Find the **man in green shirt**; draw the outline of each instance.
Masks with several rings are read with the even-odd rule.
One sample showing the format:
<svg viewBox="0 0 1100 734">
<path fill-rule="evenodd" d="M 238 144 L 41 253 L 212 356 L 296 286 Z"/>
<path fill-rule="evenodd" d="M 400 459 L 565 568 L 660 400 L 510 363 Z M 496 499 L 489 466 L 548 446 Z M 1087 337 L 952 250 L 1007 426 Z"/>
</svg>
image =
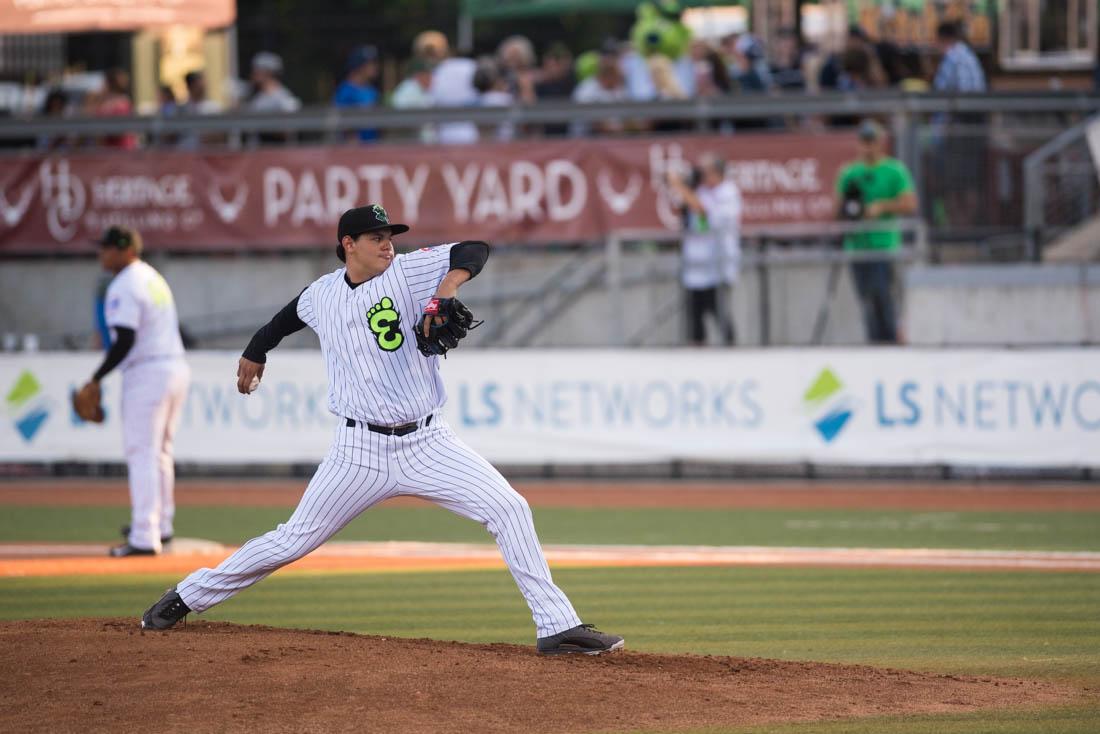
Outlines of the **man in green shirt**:
<svg viewBox="0 0 1100 734">
<path fill-rule="evenodd" d="M 852 264 L 852 274 L 861 303 L 868 337 L 874 343 L 892 343 L 897 341 L 896 311 L 893 296 L 893 263 L 890 257 L 901 245 L 901 234 L 891 222 L 899 216 L 908 216 L 917 213 L 917 199 L 911 174 L 902 162 L 886 155 L 886 136 L 883 127 L 870 119 L 860 125 L 858 132 L 859 157 L 840 171 L 837 181 L 837 193 L 841 200 L 840 218 L 851 220 L 872 220 L 886 222 L 882 227 L 845 236 L 844 250 L 857 252 L 882 251 L 886 257 L 882 260 L 864 260 Z"/>
</svg>

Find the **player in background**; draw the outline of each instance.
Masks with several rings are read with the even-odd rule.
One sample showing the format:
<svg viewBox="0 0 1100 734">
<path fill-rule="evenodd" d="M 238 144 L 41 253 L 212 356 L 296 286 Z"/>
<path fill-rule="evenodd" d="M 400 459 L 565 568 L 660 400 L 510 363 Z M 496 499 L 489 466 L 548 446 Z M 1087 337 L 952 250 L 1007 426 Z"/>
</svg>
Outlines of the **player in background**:
<svg viewBox="0 0 1100 734">
<path fill-rule="evenodd" d="M 488 244 L 478 241 L 455 242 L 395 256 L 392 235 L 408 231 L 407 225 L 391 224 L 383 207 L 371 205 L 345 211 L 338 224 L 337 255 L 346 265 L 312 282 L 253 336 L 238 364 L 238 391 L 249 395 L 260 383 L 269 353 L 286 336 L 309 326 L 318 334 L 328 376 L 328 410 L 338 417 L 333 445 L 315 473 L 290 519 L 270 532 L 249 541 L 214 569 L 199 568 L 143 613 L 142 628 L 167 630 L 191 611 L 203 612 L 316 549 L 369 507 L 397 495 L 419 496 L 483 525 L 490 532 L 531 611 L 536 627 L 538 652 L 598 654 L 623 647 L 623 639 L 582 624 L 568 597 L 554 583 L 537 536 L 528 504 L 489 463 L 458 438 L 440 415 L 447 396 L 439 369 L 439 355 L 458 345 L 473 317 L 456 298 L 459 287 L 480 272 L 490 254 Z M 437 343 L 430 337 L 456 319 L 466 324 Z"/>
<path fill-rule="evenodd" d="M 131 523 L 122 529 L 127 541 L 110 549 L 109 556 L 156 555 L 172 539 L 174 511 L 174 472 L 173 439 L 190 380 L 190 370 L 185 361 L 176 308 L 170 288 L 162 276 L 141 259 L 142 243 L 139 232 L 113 226 L 98 240 L 100 265 L 114 276 L 107 289 L 105 299 L 105 321 L 112 335 L 111 345 L 101 365 L 80 392 L 94 395 L 98 405 L 99 384 L 116 366 L 122 370 L 121 418 L 131 504 Z"/>
<path fill-rule="evenodd" d="M 713 154 L 709 153 L 702 156 L 687 181 L 680 170 L 670 170 L 668 176 L 669 188 L 683 205 L 684 229 L 681 251 L 681 280 L 686 296 L 687 325 L 690 343 L 702 347 L 706 342 L 705 318 L 709 312 L 717 324 L 722 343 L 730 347 L 736 342 L 735 329 L 729 301 L 739 273 L 741 260 L 740 231 L 743 206 L 741 192 L 735 183 L 726 176 L 726 163 Z"/>
</svg>

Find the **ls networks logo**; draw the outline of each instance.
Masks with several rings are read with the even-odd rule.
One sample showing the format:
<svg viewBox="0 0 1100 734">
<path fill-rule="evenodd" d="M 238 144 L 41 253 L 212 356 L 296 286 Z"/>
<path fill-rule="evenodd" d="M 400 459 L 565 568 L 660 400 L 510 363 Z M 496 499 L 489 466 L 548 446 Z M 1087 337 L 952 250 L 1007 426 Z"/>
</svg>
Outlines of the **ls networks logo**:
<svg viewBox="0 0 1100 734">
<path fill-rule="evenodd" d="M 18 377 L 6 396 L 7 409 L 16 429 L 27 443 L 31 442 L 49 416 L 48 400 L 42 394 L 42 386 L 34 375 L 25 369 Z"/>
<path fill-rule="evenodd" d="M 831 443 L 841 432 L 852 416 L 853 412 L 852 400 L 843 392 L 844 385 L 832 370 L 826 366 L 818 375 L 803 395 L 803 404 L 806 410 L 817 416 L 812 424 L 826 443 Z"/>
</svg>

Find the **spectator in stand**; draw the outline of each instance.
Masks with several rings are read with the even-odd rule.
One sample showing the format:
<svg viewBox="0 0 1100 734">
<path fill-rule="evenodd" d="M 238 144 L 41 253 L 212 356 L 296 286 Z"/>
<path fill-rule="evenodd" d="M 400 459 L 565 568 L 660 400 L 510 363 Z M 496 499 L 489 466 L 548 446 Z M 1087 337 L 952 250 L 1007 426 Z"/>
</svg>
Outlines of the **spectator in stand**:
<svg viewBox="0 0 1100 734">
<path fill-rule="evenodd" d="M 939 190 L 943 193 L 942 207 L 937 207 L 949 221 L 957 225 L 971 224 L 979 219 L 980 201 L 986 190 L 986 147 L 988 143 L 985 113 L 961 112 L 948 115 L 937 115 L 933 121 L 937 131 L 938 144 L 933 166 Z M 944 22 L 937 28 L 937 41 L 943 56 L 933 82 L 934 91 L 957 94 L 980 93 L 986 91 L 986 77 L 977 56 L 962 38 L 961 30 L 956 23 Z"/>
<path fill-rule="evenodd" d="M 804 73 L 804 65 L 806 52 L 795 28 L 785 27 L 779 30 L 774 48 L 776 57 L 775 62 L 771 69 L 772 78 L 776 87 L 783 90 L 802 91 L 806 89 L 806 79 Z"/>
<path fill-rule="evenodd" d="M 188 99 L 182 106 L 180 112 L 186 115 L 207 115 L 220 113 L 222 109 L 219 103 L 207 98 L 207 89 L 204 74 L 200 69 L 186 73 L 184 79 L 188 94 Z"/>
<path fill-rule="evenodd" d="M 68 110 L 68 102 L 66 94 L 60 88 L 53 88 L 48 92 L 39 115 L 46 117 L 66 117 Z M 42 135 L 37 136 L 36 147 L 40 150 L 55 150 L 69 147 L 69 140 L 63 136 Z"/>
<path fill-rule="evenodd" d="M 505 85 L 505 90 L 516 100 L 529 104 L 536 102 L 535 84 L 536 80 L 536 59 L 533 44 L 525 36 L 517 35 L 505 39 L 497 49 L 497 62 L 501 78 Z"/>
<path fill-rule="evenodd" d="M 130 77 L 127 71 L 120 68 L 112 68 L 106 72 L 104 93 L 94 105 L 94 115 L 103 117 L 116 116 L 133 116 L 133 107 L 130 95 Z M 126 133 L 121 135 L 105 136 L 100 143 L 105 147 L 133 150 L 138 147 L 138 140 L 135 133 Z"/>
<path fill-rule="evenodd" d="M 414 40 L 413 47 L 414 57 L 426 61 L 434 66 L 430 91 L 434 107 L 474 107 L 479 105 L 479 95 L 473 84 L 473 79 L 477 69 L 476 63 L 471 59 L 451 56 L 446 36 L 437 31 L 423 31 Z M 478 131 L 476 125 L 468 121 L 439 123 L 437 135 L 439 143 L 454 144 L 466 144 L 478 142 Z"/>
<path fill-rule="evenodd" d="M 937 43 L 944 56 L 933 81 L 933 89 L 938 92 L 961 93 L 985 92 L 986 88 L 986 80 L 984 71 L 975 53 L 963 39 L 958 25 L 950 22 L 940 23 L 937 32 Z"/>
<path fill-rule="evenodd" d="M 158 86 L 158 102 L 157 115 L 163 118 L 175 117 L 179 112 L 180 106 L 170 85 L 162 84 Z M 151 134 L 148 140 L 149 144 L 156 147 L 172 147 L 179 138 L 179 134 L 173 133 L 160 132 Z"/>
<path fill-rule="evenodd" d="M 337 108 L 370 108 L 378 105 L 379 94 L 373 83 L 379 72 L 378 60 L 379 56 L 377 48 L 371 45 L 364 45 L 353 50 L 346 61 L 344 78 L 334 94 L 333 103 Z M 373 128 L 359 130 L 358 135 L 360 141 L 369 142 L 377 140 L 379 136 L 378 130 Z"/>
<path fill-rule="evenodd" d="M 180 106 L 179 112 L 180 116 L 203 116 L 221 113 L 221 107 L 216 101 L 208 99 L 205 78 L 203 72 L 199 70 L 193 70 L 185 75 L 184 79 L 188 92 L 188 100 Z M 200 135 L 197 131 L 191 130 L 180 135 L 177 147 L 186 150 L 197 150 L 203 141 L 213 142 L 215 138 Z"/>
<path fill-rule="evenodd" d="M 836 90 L 840 88 L 843 71 L 841 60 L 845 52 L 856 50 L 861 50 L 868 56 L 869 64 L 866 76 L 872 88 L 881 88 L 886 86 L 887 78 L 874 46 L 863 29 L 857 25 L 851 25 L 844 46 L 840 53 L 831 54 L 822 66 L 819 72 L 818 83 L 820 88 L 824 90 Z"/>
<path fill-rule="evenodd" d="M 886 131 L 876 122 L 868 120 L 862 123 L 858 132 L 858 158 L 840 171 L 835 188 L 839 199 L 838 218 L 850 221 L 878 221 L 884 224 L 879 228 L 848 235 L 844 239 L 844 250 L 864 253 L 877 252 L 884 254 L 882 260 L 861 260 L 852 264 L 852 274 L 861 304 L 868 339 L 875 343 L 893 343 L 897 341 L 897 319 L 893 290 L 894 278 L 893 255 L 901 248 L 901 236 L 892 222 L 899 216 L 911 216 L 917 212 L 918 204 L 913 179 L 904 163 L 886 155 Z"/>
<path fill-rule="evenodd" d="M 872 58 L 866 49 L 857 47 L 845 50 L 840 57 L 841 74 L 838 80 L 837 89 L 844 92 L 864 91 L 879 88 L 879 84 L 872 74 Z"/>
<path fill-rule="evenodd" d="M 294 112 L 300 109 L 301 103 L 282 83 L 283 63 L 281 57 L 274 53 L 265 51 L 256 54 L 251 61 L 251 81 L 253 85 L 253 92 L 247 103 L 247 110 L 254 112 L 280 112 L 285 113 Z"/>
<path fill-rule="evenodd" d="M 726 35 L 722 42 L 722 48 L 730 62 L 728 67 L 730 75 L 737 83 L 742 93 L 756 93 L 769 91 L 773 84 L 763 44 L 759 39 L 748 33 Z"/>
<path fill-rule="evenodd" d="M 656 99 L 660 101 L 668 101 L 685 100 L 687 96 L 677 77 L 673 62 L 666 56 L 655 54 L 647 59 L 647 65 L 656 93 Z M 690 125 L 683 120 L 669 119 L 651 121 L 650 128 L 657 132 L 673 132 L 683 130 Z"/>
<path fill-rule="evenodd" d="M 566 99 L 570 98 L 576 85 L 576 80 L 573 68 L 573 57 L 568 47 L 561 43 L 555 43 L 544 51 L 542 65 L 536 77 L 534 89 L 535 95 L 538 100 L 549 99 Z"/>
<path fill-rule="evenodd" d="M 583 104 L 624 102 L 628 100 L 628 93 L 620 66 L 618 54 L 605 46 L 599 58 L 596 74 L 580 83 L 573 92 L 573 101 Z M 616 117 L 609 117 L 594 123 L 591 128 L 581 123 L 575 123 L 573 129 L 574 135 L 583 135 L 590 129 L 602 133 L 618 133 L 626 129 L 625 121 Z"/>
<path fill-rule="evenodd" d="M 697 38 L 692 41 L 690 48 L 690 56 L 692 61 L 695 78 L 696 97 L 709 98 L 723 95 L 732 92 L 732 83 L 727 66 L 719 52 L 706 40 Z"/>
<path fill-rule="evenodd" d="M 655 55 L 646 60 L 656 91 L 658 100 L 684 100 L 687 96 L 676 76 L 672 61 L 663 55 Z"/>
<path fill-rule="evenodd" d="M 179 111 L 180 106 L 170 85 L 163 84 L 158 87 L 158 114 L 163 117 L 168 117 L 175 116 Z"/>
<path fill-rule="evenodd" d="M 902 78 L 898 86 L 903 92 L 912 93 L 926 93 L 931 89 L 924 66 L 923 57 L 919 51 L 913 48 L 907 48 L 901 52 L 899 63 L 901 67 Z"/>
<path fill-rule="evenodd" d="M 576 78 L 573 66 L 573 57 L 568 47 L 560 43 L 555 43 L 545 50 L 543 54 L 541 67 L 536 75 L 534 93 L 537 100 L 569 100 L 576 86 Z M 563 136 L 568 134 L 569 126 L 565 123 L 549 123 L 543 126 L 543 134 L 549 136 Z"/>
<path fill-rule="evenodd" d="M 407 76 L 394 90 L 391 97 L 391 105 L 397 109 L 423 109 L 430 108 L 433 104 L 431 93 L 432 73 L 432 68 L 426 60 L 415 58 L 409 63 Z M 420 130 L 420 141 L 426 143 L 432 143 L 436 141 L 436 132 L 433 126 L 425 123 Z"/>
<path fill-rule="evenodd" d="M 510 107 L 515 100 L 503 73 L 493 58 L 485 57 L 478 62 L 478 66 L 474 76 L 474 87 L 478 91 L 480 107 Z M 513 139 L 515 135 L 515 125 L 510 122 L 505 122 L 498 125 L 492 135 L 495 140 L 505 141 Z"/>
</svg>

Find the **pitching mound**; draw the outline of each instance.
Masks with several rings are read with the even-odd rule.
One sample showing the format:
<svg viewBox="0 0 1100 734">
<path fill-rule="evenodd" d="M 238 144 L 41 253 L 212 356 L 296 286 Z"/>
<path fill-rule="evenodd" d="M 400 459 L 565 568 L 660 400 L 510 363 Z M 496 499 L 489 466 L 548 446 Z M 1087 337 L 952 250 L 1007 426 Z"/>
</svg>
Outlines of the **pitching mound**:
<svg viewBox="0 0 1100 734">
<path fill-rule="evenodd" d="M 477 645 L 196 622 L 165 633 L 141 633 L 133 619 L 0 622 L 0 658 L 5 668 L 0 697 L 0 731 L 276 731 L 486 732 L 583 732 L 650 729 L 668 730 L 875 715 L 944 712 L 1057 703 L 1079 696 L 1074 689 L 1043 682 L 946 676 L 855 666 L 717 657 L 642 654 L 629 651 L 602 657 L 539 658 L 531 648 L 508 645 Z"/>
</svg>

